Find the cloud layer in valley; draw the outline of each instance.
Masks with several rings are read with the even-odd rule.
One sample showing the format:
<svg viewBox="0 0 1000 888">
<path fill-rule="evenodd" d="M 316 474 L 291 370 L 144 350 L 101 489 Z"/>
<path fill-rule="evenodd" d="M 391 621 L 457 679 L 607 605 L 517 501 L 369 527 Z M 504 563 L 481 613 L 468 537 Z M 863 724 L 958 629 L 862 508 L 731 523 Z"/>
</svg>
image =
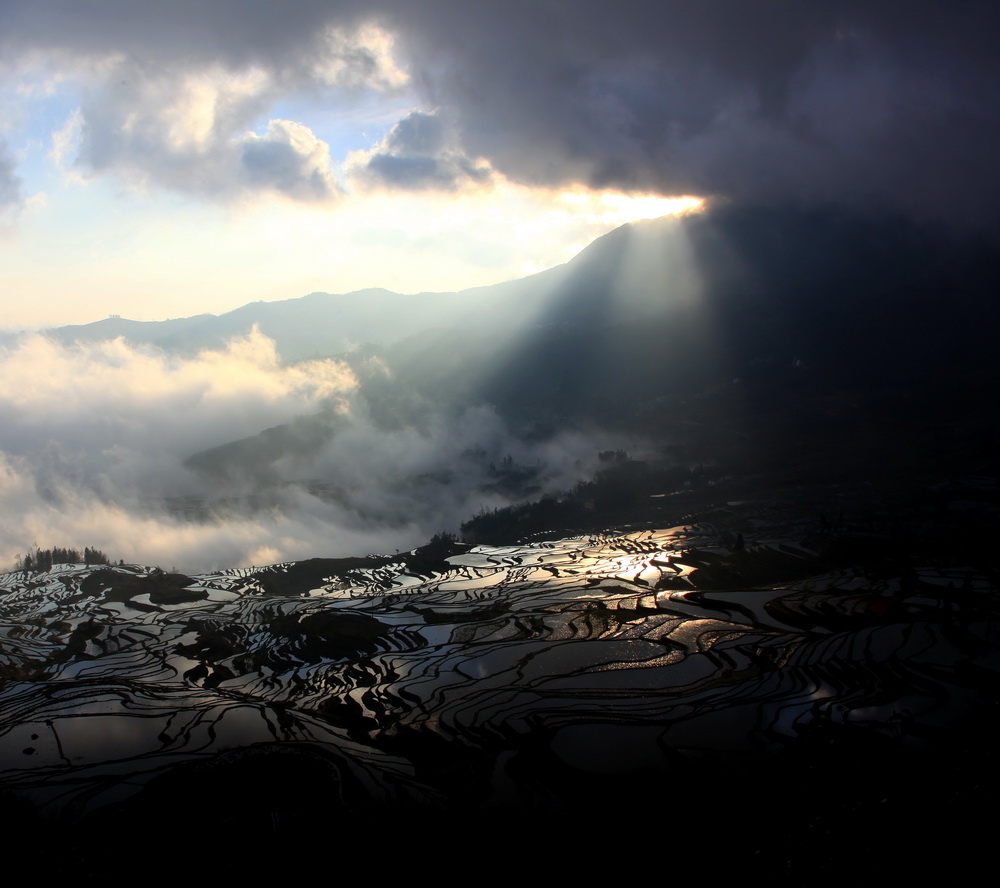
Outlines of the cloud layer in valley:
<svg viewBox="0 0 1000 888">
<path fill-rule="evenodd" d="M 540 491 L 570 487 L 592 470 L 598 448 L 621 446 L 621 438 L 566 432 L 551 440 L 529 444 L 517 438 L 489 406 L 473 407 L 452 420 L 430 414 L 420 430 L 405 425 L 392 431 L 378 430 L 368 417 L 353 374 L 345 364 L 329 359 L 282 366 L 270 341 L 255 331 L 221 349 L 182 359 L 116 341 L 63 347 L 39 335 L 24 336 L 0 351 L 0 468 L 1 560 L 9 564 L 34 546 L 94 546 L 115 557 L 191 570 L 266 563 L 320 555 L 348 555 L 413 547 L 480 510 L 509 502 L 503 494 L 485 489 L 487 463 L 509 456 L 517 463 L 538 468 Z M 287 423 L 295 436 L 296 418 L 306 416 L 315 428 L 331 432 L 301 451 L 292 446 L 269 462 L 267 474 L 242 470 L 235 459 L 213 477 L 184 465 L 188 456 Z"/>
</svg>

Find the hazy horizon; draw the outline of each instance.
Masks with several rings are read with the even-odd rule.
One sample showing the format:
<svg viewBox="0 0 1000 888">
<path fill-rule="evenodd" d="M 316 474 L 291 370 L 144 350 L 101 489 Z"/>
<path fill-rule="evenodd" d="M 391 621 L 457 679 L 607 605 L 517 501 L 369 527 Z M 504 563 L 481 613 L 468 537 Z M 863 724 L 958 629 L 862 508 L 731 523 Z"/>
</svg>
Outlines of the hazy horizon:
<svg viewBox="0 0 1000 888">
<path fill-rule="evenodd" d="M 412 284 L 400 278 L 399 286 L 391 287 L 369 282 L 339 290 L 323 289 L 292 293 L 285 287 L 276 287 L 276 292 L 267 298 L 246 299 L 242 296 L 221 296 L 211 304 L 203 306 L 193 305 L 189 313 L 154 316 L 154 305 L 132 304 L 129 311 L 115 311 L 101 316 L 87 307 L 74 309 L 79 318 L 72 320 L 48 317 L 43 321 L 19 325 L 0 323 L 0 334 L 41 333 L 63 327 L 84 326 L 111 319 L 151 323 L 180 320 L 205 315 L 221 316 L 253 304 L 265 302 L 274 303 L 286 302 L 317 294 L 351 296 L 373 290 L 385 290 L 404 297 L 458 293 L 515 281 L 564 265 L 576 257 L 595 240 L 623 225 L 701 211 L 706 204 L 702 199 L 688 196 L 674 198 L 626 195 L 617 193 L 585 195 L 586 201 L 610 202 L 616 209 L 597 216 L 590 214 L 566 214 L 566 221 L 574 226 L 572 242 L 560 245 L 552 255 L 550 264 L 525 262 L 517 264 L 501 277 L 477 277 L 474 271 L 468 281 L 450 288 L 434 288 Z M 363 269 L 357 273 L 360 282 L 367 273 L 377 278 L 377 273 Z M 392 253 L 385 247 L 383 259 Z"/>
</svg>

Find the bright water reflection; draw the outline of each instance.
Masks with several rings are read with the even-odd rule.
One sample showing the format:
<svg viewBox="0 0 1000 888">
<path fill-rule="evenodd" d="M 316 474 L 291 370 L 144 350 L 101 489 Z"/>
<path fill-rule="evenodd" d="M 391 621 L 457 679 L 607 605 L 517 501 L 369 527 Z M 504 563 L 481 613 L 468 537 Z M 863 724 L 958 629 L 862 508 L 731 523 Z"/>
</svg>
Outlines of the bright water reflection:
<svg viewBox="0 0 1000 888">
<path fill-rule="evenodd" d="M 129 567 L 129 588 L 116 586 L 118 573 L 87 580 L 95 572 L 76 569 L 0 576 L 0 783 L 51 809 L 87 810 L 134 792 L 168 767 L 257 744 L 310 744 L 333 762 L 342 785 L 358 786 L 370 799 L 431 799 L 441 793 L 398 738 L 426 731 L 484 758 L 482 796 L 515 797 L 525 789 L 507 768 L 530 735 L 547 744 L 551 759 L 578 771 L 612 774 L 665 765 L 664 750 L 735 750 L 796 737 L 810 724 L 867 724 L 894 735 L 947 721 L 960 713 L 963 696 L 952 692 L 953 674 L 988 656 L 954 634 L 955 611 L 926 590 L 943 590 L 957 578 L 924 565 L 920 600 L 887 599 L 885 577 L 817 575 L 794 584 L 708 592 L 694 586 L 707 564 L 696 545 L 726 552 L 712 526 L 699 525 L 498 548 L 479 546 L 453 555 L 433 570 L 404 561 L 342 571 L 275 592 L 265 571 L 238 571 L 194 577 L 183 592 L 203 592 L 195 600 L 152 603 L 167 594 L 133 587 L 157 576 Z M 809 566 L 808 551 L 761 547 Z"/>
</svg>

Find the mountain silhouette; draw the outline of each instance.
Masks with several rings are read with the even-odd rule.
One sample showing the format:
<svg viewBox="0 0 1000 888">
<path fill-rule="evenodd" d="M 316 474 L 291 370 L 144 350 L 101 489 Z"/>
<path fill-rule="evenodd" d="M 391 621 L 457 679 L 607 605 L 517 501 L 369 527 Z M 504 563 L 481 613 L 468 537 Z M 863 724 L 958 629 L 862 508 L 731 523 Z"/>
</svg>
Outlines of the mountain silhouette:
<svg viewBox="0 0 1000 888">
<path fill-rule="evenodd" d="M 49 331 L 60 340 L 121 336 L 181 353 L 212 347 L 256 327 L 272 339 L 284 360 L 338 354 L 354 367 L 371 419 L 382 429 L 417 423 L 428 413 L 450 413 L 488 403 L 521 432 L 541 438 L 567 426 L 601 426 L 638 432 L 712 459 L 737 448 L 743 461 L 783 459 L 815 449 L 837 448 L 863 434 L 872 454 L 888 454 L 906 437 L 940 441 L 946 426 L 966 438 L 988 443 L 997 434 L 990 402 L 1000 368 L 995 347 L 1000 326 L 995 296 L 1000 282 L 995 245 L 891 218 L 782 207 L 720 206 L 701 213 L 625 225 L 596 240 L 565 265 L 519 280 L 452 293 L 402 295 L 379 289 L 247 305 L 226 314 L 144 324 L 115 319 Z M 256 474 L 285 451 L 297 452 L 328 439 L 320 419 L 260 435 L 193 463 L 218 467 L 222 455 L 252 465 Z"/>
</svg>

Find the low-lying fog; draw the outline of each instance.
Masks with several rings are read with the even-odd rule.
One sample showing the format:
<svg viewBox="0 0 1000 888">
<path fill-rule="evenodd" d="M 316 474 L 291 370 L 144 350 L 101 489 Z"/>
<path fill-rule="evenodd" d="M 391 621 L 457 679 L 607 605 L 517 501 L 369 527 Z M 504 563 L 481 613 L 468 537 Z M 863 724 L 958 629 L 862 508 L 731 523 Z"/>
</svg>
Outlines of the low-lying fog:
<svg viewBox="0 0 1000 888">
<path fill-rule="evenodd" d="M 461 521 L 484 509 L 563 489 L 592 474 L 599 450 L 631 446 L 612 434 L 566 430 L 542 442 L 519 439 L 490 405 L 471 406 L 446 418 L 440 413 L 389 432 L 378 429 L 370 420 L 354 374 L 344 362 L 328 359 L 283 365 L 272 342 L 255 330 L 217 350 L 182 358 L 122 341 L 61 345 L 39 334 L 25 335 L 0 348 L 0 570 L 12 567 L 16 558 L 37 546 L 97 547 L 112 557 L 190 572 L 303 558 L 389 552 L 422 544 L 440 530 L 457 531 Z M 298 419 L 306 416 L 310 442 L 268 461 L 267 472 L 245 470 L 237 461 L 216 460 L 217 472 L 184 465 L 190 456 Z M 514 483 L 496 471 L 514 465 Z M 292 440 L 303 423 L 289 427 Z"/>
</svg>

